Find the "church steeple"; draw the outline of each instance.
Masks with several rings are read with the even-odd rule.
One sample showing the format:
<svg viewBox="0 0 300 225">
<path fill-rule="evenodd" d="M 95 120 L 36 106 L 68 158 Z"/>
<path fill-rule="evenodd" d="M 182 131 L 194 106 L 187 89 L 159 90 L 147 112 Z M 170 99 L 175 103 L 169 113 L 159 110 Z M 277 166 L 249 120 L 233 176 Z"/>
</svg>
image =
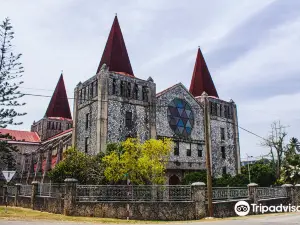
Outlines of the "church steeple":
<svg viewBox="0 0 300 225">
<path fill-rule="evenodd" d="M 202 53 L 199 46 L 197 56 L 195 64 L 192 78 L 189 91 L 192 94 L 196 97 L 197 96 L 201 96 L 204 91 L 210 96 L 212 96 L 219 97 L 215 87 L 211 76 L 205 61 Z"/>
<path fill-rule="evenodd" d="M 133 76 L 135 76 L 134 75 L 129 58 L 123 37 L 119 24 L 117 16 L 117 14 L 114 19 L 106 45 L 99 65 L 97 70 L 97 74 L 99 72 L 101 68 L 104 63 L 108 66 L 110 71 L 120 72 L 124 72 Z"/>
<path fill-rule="evenodd" d="M 47 109 L 45 116 L 48 117 L 60 117 L 70 119 L 72 119 L 68 100 L 63 77 L 63 74 L 61 74 L 61 75 L 58 82 Z"/>
</svg>

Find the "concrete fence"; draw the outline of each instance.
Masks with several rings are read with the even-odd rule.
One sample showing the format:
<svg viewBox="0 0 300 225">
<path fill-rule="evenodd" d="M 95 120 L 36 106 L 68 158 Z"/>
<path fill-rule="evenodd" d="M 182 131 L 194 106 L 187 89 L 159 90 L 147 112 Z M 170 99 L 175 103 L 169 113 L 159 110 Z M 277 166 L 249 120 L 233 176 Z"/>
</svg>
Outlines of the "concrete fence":
<svg viewBox="0 0 300 225">
<path fill-rule="evenodd" d="M 5 204 L 7 198 L 8 205 L 29 208 L 36 210 L 73 216 L 93 216 L 93 217 L 148 220 L 192 220 L 204 218 L 207 214 L 206 191 L 206 185 L 200 181 L 191 185 L 179 186 L 170 186 L 166 185 L 156 186 L 130 186 L 78 185 L 76 179 L 66 179 L 64 184 L 42 184 L 35 182 L 30 185 L 0 186 L 0 203 Z M 258 185 L 251 183 L 247 188 L 231 187 L 213 188 L 213 205 L 214 217 L 225 217 L 236 216 L 234 209 L 235 203 L 241 200 L 247 201 L 250 204 L 277 205 L 281 204 L 286 205 L 290 204 L 300 206 L 300 185 L 291 185 L 287 184 L 280 187 L 258 187 Z"/>
</svg>

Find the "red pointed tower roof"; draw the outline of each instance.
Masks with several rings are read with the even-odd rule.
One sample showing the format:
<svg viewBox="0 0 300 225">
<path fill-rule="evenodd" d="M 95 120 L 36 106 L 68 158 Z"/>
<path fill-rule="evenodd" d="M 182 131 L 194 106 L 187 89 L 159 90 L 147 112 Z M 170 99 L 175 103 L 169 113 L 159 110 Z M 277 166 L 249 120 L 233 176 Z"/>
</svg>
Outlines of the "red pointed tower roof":
<svg viewBox="0 0 300 225">
<path fill-rule="evenodd" d="M 50 102 L 47 109 L 45 116 L 48 117 L 60 117 L 65 118 L 72 119 L 68 100 L 64 82 L 63 76 L 61 73 L 61 75 L 58 82 Z"/>
<path fill-rule="evenodd" d="M 189 91 L 192 94 L 196 97 L 197 96 L 201 96 L 204 91 L 210 96 L 213 96 L 218 97 L 218 95 L 216 89 L 209 71 L 200 48 L 198 48 L 198 51 L 191 82 Z"/>
<path fill-rule="evenodd" d="M 123 37 L 117 16 L 115 16 L 109 36 L 102 56 L 99 66 L 98 65 L 97 74 L 99 72 L 101 68 L 104 63 L 108 66 L 110 71 L 119 72 L 124 72 L 130 75 L 134 76 L 134 75 L 129 58 Z"/>
</svg>

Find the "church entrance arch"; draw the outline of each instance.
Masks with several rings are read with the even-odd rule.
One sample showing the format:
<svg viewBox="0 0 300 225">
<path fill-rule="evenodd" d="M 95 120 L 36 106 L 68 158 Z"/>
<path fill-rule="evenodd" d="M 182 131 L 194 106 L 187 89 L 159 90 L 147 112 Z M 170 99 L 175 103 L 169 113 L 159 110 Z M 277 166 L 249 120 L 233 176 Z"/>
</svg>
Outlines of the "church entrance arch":
<svg viewBox="0 0 300 225">
<path fill-rule="evenodd" d="M 180 184 L 180 180 L 178 176 L 176 175 L 172 175 L 169 179 L 169 185 L 179 185 Z"/>
</svg>

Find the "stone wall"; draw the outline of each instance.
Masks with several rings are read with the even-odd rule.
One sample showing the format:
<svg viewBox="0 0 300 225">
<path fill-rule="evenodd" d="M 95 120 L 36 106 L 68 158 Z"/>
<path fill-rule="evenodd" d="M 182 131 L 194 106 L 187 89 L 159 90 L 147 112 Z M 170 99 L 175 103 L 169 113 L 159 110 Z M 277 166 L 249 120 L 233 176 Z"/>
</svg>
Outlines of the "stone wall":
<svg viewBox="0 0 300 225">
<path fill-rule="evenodd" d="M 37 192 L 37 182 L 33 183 L 32 188 L 33 192 L 32 196 L 8 196 L 8 205 L 35 209 L 36 210 L 75 216 L 90 216 L 106 218 L 113 218 L 126 219 L 128 216 L 130 219 L 143 220 L 189 220 L 200 219 L 208 215 L 207 209 L 207 205 L 205 197 L 205 183 L 195 183 L 191 185 L 191 197 L 190 201 L 173 202 L 169 201 L 157 202 L 153 201 L 149 202 L 142 201 L 132 202 L 111 202 L 107 201 L 89 202 L 79 202 L 76 198 L 76 185 L 77 181 L 73 179 L 66 179 L 65 188 L 65 195 L 63 199 L 61 194 L 56 197 L 43 197 L 35 195 Z M 259 206 L 260 204 L 264 206 L 277 206 L 281 204 L 285 206 L 291 205 L 300 206 L 300 185 L 284 185 L 281 187 L 286 189 L 286 197 L 280 197 L 264 199 L 258 199 L 257 192 L 257 184 L 248 184 L 249 194 L 248 198 L 217 201 L 213 201 L 213 217 L 219 218 L 235 216 L 234 208 L 236 203 L 241 200 L 248 202 L 251 208 L 249 215 L 262 213 L 261 212 L 253 213 L 251 204 L 255 203 Z M 5 204 L 3 195 L 0 200 L 0 204 Z M 3 190 L 6 188 L 0 188 Z"/>
<path fill-rule="evenodd" d="M 34 203 L 34 207 L 33 209 L 41 211 L 44 211 L 52 213 L 61 214 L 63 213 L 64 205 L 64 199 L 62 198 L 47 197 L 43 197 L 37 196 Z"/>
<path fill-rule="evenodd" d="M 195 202 L 138 202 L 134 203 L 129 203 L 129 219 L 144 220 L 192 220 L 197 219 L 195 213 Z M 128 214 L 126 208 L 127 210 L 127 203 L 123 202 L 104 202 L 100 203 L 86 202 L 81 202 L 76 204 L 76 216 L 89 216 L 105 218 L 111 218 L 126 219 Z"/>
<path fill-rule="evenodd" d="M 29 196 L 18 196 L 16 203 L 16 207 L 17 206 L 25 208 L 31 208 L 31 197 Z"/>
</svg>

